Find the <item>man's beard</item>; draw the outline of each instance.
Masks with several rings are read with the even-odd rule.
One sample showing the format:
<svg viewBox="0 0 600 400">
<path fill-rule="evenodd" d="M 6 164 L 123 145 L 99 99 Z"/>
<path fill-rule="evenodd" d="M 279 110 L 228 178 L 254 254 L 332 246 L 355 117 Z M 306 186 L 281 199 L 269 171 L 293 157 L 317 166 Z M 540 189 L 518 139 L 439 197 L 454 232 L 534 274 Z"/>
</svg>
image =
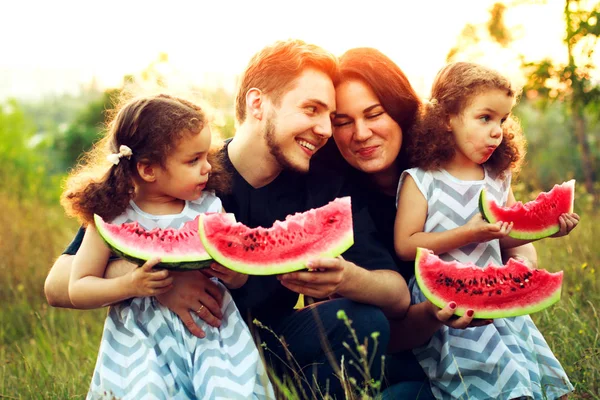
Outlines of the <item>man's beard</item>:
<svg viewBox="0 0 600 400">
<path fill-rule="evenodd" d="M 276 129 L 274 122 L 273 124 L 274 115 L 270 115 L 267 119 L 266 123 L 264 136 L 267 145 L 271 154 L 275 159 L 278 164 L 282 170 L 289 170 L 302 173 L 307 173 L 309 170 L 293 163 L 286 157 L 282 148 L 276 141 L 275 137 Z"/>
</svg>

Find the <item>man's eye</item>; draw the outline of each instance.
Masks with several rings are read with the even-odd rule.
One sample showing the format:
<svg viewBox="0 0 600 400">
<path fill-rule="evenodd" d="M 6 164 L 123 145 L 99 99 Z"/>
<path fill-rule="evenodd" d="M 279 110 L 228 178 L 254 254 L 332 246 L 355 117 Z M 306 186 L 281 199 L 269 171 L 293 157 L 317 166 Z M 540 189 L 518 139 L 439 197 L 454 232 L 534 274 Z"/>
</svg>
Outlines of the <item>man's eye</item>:
<svg viewBox="0 0 600 400">
<path fill-rule="evenodd" d="M 199 158 L 197 157 L 189 161 L 189 164 L 194 164 L 198 162 Z"/>
<path fill-rule="evenodd" d="M 317 111 L 317 107 L 315 106 L 307 106 L 306 109 L 307 110 L 309 114 L 315 114 Z"/>
<path fill-rule="evenodd" d="M 488 115 L 484 115 L 478 118 L 480 119 L 480 120 L 484 122 L 488 122 L 490 120 L 490 116 Z"/>
</svg>

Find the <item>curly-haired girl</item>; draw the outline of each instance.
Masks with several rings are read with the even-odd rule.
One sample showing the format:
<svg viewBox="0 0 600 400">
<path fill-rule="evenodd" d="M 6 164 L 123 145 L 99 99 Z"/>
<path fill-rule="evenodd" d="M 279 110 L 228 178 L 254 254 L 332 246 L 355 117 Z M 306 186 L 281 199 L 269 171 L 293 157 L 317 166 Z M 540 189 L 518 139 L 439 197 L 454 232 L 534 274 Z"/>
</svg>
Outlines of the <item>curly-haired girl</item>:
<svg viewBox="0 0 600 400">
<path fill-rule="evenodd" d="M 417 246 L 431 249 L 443 259 L 474 263 L 482 267 L 491 262 L 502 266 L 501 250 L 528 243 L 508 237 L 513 224 L 500 221 L 496 224 L 487 223 L 478 212 L 478 196 L 483 187 L 499 204 L 510 206 L 516 202 L 510 186 L 512 173 L 518 170 L 523 159 L 525 142 L 519 125 L 511 115 L 517 94 L 508 80 L 495 71 L 473 63 L 459 62 L 445 66 L 438 74 L 433 84 L 431 98 L 422 118 L 414 132 L 408 151 L 413 167 L 402 174 L 398 188 L 398 206 L 394 234 L 396 252 L 404 260 L 414 260 Z M 473 398 L 513 399 L 517 398 L 554 399 L 574 390 L 564 371 L 529 316 L 491 320 L 483 321 L 484 325 L 461 330 L 444 326 L 422 347 L 414 350 L 419 362 L 430 379 L 433 393 L 439 399 Z M 573 213 L 560 216 L 561 229 L 554 237 L 566 235 L 577 225 L 579 217 Z M 412 303 L 421 303 L 426 299 L 412 278 L 411 285 Z M 473 310 L 467 310 L 467 316 L 473 316 Z"/>
<path fill-rule="evenodd" d="M 159 228 L 179 228 L 202 212 L 222 212 L 221 200 L 205 188 L 220 187 L 224 180 L 208 178 L 212 168 L 208 160 L 211 134 L 203 109 L 185 100 L 165 95 L 130 99 L 120 109 L 110 124 L 107 135 L 95 145 L 84 161 L 68 178 L 62 202 L 69 215 L 77 217 L 86 227 L 83 241 L 74 259 L 69 286 L 69 295 L 73 304 L 80 308 L 92 308 L 112 304 L 105 323 L 103 335 L 88 398 L 120 398 L 124 399 L 163 398 L 272 398 L 272 390 L 259 354 L 250 333 L 226 288 L 237 288 L 245 284 L 247 277 L 214 264 L 215 275 L 224 283 L 217 286 L 223 294 L 222 313 L 221 327 L 203 326 L 207 336 L 201 339 L 189 332 L 177 315 L 161 305 L 154 296 L 169 291 L 172 279 L 167 271 L 152 268 L 161 260 L 154 259 L 121 277 L 105 280 L 104 273 L 111 253 L 94 226 L 93 215 L 97 214 L 105 220 L 117 224 L 136 221 L 147 230 Z M 199 316 L 205 309 L 203 304 L 197 311 Z"/>
</svg>

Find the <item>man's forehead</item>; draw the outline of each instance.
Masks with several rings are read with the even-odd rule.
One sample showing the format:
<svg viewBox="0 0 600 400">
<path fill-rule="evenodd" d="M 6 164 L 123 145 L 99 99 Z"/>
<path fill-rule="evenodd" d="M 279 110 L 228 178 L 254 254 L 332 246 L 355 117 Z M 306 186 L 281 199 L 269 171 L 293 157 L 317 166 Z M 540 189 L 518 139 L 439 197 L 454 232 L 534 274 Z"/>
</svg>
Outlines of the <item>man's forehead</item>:
<svg viewBox="0 0 600 400">
<path fill-rule="evenodd" d="M 304 71 L 293 81 L 283 97 L 288 95 L 296 101 L 307 102 L 313 102 L 331 110 L 335 109 L 335 90 L 331 78 L 323 72 L 312 68 Z"/>
</svg>

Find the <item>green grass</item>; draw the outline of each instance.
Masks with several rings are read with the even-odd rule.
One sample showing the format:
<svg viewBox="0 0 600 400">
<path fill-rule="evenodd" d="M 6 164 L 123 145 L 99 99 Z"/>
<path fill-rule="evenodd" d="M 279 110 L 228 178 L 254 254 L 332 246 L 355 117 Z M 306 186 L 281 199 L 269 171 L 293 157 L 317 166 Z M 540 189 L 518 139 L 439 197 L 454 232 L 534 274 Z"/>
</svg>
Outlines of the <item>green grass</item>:
<svg viewBox="0 0 600 400">
<path fill-rule="evenodd" d="M 0 225 L 4 227 L 0 237 L 0 332 L 0 399 L 79 399 L 85 397 L 93 369 L 106 310 L 83 311 L 57 309 L 47 306 L 43 293 L 43 284 L 49 267 L 74 234 L 77 224 L 63 217 L 62 208 L 37 203 L 18 201 L 0 193 Z M 565 270 L 565 278 L 562 299 L 558 304 L 545 311 L 532 316 L 556 355 L 566 369 L 577 390 L 572 399 L 600 399 L 600 244 L 600 212 L 591 213 L 591 207 L 586 211 L 577 210 L 583 217 L 579 227 L 569 237 L 543 240 L 535 245 L 538 250 L 540 267 L 552 270 Z"/>
</svg>

